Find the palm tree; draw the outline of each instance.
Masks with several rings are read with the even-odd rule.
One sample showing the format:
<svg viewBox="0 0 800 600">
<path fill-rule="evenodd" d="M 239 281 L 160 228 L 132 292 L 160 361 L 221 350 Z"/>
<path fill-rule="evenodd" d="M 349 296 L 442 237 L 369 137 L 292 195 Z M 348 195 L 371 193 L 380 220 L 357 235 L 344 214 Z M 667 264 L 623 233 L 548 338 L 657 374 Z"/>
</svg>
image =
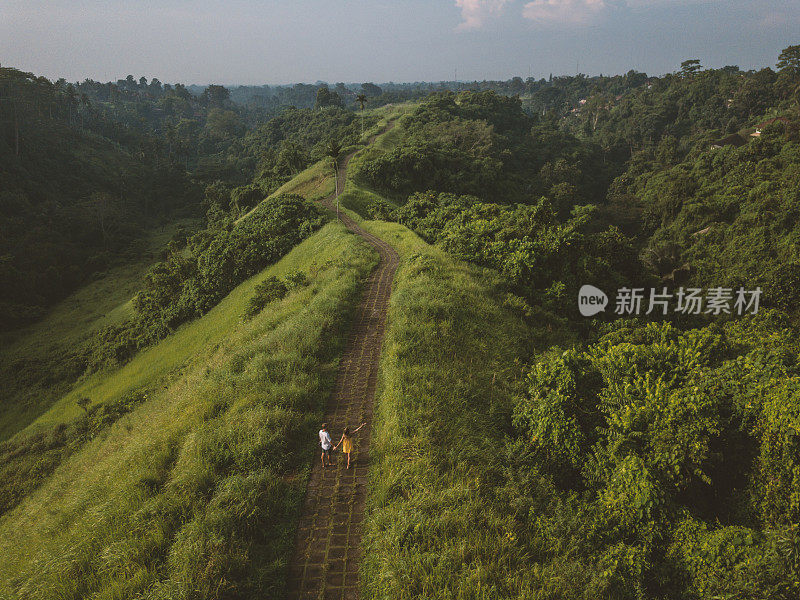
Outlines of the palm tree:
<svg viewBox="0 0 800 600">
<path fill-rule="evenodd" d="M 363 114 L 364 106 L 367 101 L 367 97 L 364 93 L 356 95 L 356 101 L 360 104 L 361 116 L 361 133 L 363 137 Z"/>
<path fill-rule="evenodd" d="M 337 206 L 337 220 L 339 215 L 338 186 L 338 170 L 339 166 L 338 163 L 342 148 L 342 144 L 334 139 L 330 139 L 326 148 L 326 155 L 332 159 L 335 179 L 335 194 Z"/>
</svg>

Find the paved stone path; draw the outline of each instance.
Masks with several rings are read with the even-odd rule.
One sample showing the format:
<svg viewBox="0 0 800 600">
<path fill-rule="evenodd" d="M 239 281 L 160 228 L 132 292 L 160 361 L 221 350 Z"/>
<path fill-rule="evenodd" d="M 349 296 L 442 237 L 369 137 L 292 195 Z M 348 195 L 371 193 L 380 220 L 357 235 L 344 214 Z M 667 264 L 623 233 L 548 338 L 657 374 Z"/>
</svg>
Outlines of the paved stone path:
<svg viewBox="0 0 800 600">
<path fill-rule="evenodd" d="M 324 419 L 327 423 L 334 443 L 338 442 L 345 426 L 356 427 L 363 422 L 368 423 L 355 437 L 350 470 L 345 469 L 346 459 L 339 449 L 334 455 L 335 466 L 322 469 L 318 454 L 312 470 L 289 571 L 289 599 L 357 599 L 359 595 L 359 567 L 361 559 L 361 533 L 366 499 L 371 427 L 378 366 L 385 329 L 392 283 L 398 264 L 398 255 L 392 247 L 381 239 L 363 230 L 349 217 L 340 212 L 340 218 L 346 227 L 366 240 L 380 254 L 380 261 L 369 277 L 339 367 L 334 392 L 328 402 Z M 344 190 L 347 168 L 352 153 L 341 160 L 338 178 L 339 194 Z M 327 207 L 335 211 L 335 195 L 321 201 Z"/>
</svg>

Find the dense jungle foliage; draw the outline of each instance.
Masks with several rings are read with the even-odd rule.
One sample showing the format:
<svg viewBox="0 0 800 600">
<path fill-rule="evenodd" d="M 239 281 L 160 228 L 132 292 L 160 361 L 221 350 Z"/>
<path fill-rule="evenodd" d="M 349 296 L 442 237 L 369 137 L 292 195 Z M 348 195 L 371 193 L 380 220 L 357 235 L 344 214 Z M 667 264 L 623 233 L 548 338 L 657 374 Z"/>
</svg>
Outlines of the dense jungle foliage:
<svg viewBox="0 0 800 600">
<path fill-rule="evenodd" d="M 534 205 L 518 204 L 514 206 L 481 202 L 478 198 L 444 193 L 425 192 L 413 194 L 404 205 L 393 212 L 394 217 L 401 223 L 418 232 L 425 240 L 439 245 L 456 257 L 495 269 L 504 276 L 517 293 L 548 308 L 557 308 L 566 314 L 565 305 L 574 295 L 566 291 L 576 290 L 583 284 L 622 287 L 647 278 L 637 262 L 635 250 L 630 240 L 614 227 L 598 232 L 590 228 L 595 210 L 591 205 L 578 208 L 562 220 L 548 198 L 543 197 Z"/>
<path fill-rule="evenodd" d="M 601 198 L 597 195 L 609 183 L 612 173 L 605 165 L 599 146 L 581 142 L 572 135 L 547 126 L 540 126 L 538 119 L 524 113 L 519 98 L 502 96 L 492 92 L 441 92 L 433 95 L 404 120 L 404 142 L 391 151 L 360 164 L 354 175 L 355 180 L 396 199 L 402 199 L 412 192 L 430 190 L 475 195 L 487 200 L 505 203 L 525 202 L 530 203 L 559 184 L 559 201 L 564 205 L 585 204 Z"/>
<path fill-rule="evenodd" d="M 358 185 L 384 195 L 360 207 L 369 216 L 397 221 L 457 258 L 493 269 L 518 298 L 507 304 L 537 330 L 546 326 L 552 341 L 541 346 L 519 379 L 505 435 L 504 467 L 485 461 L 485 477 L 497 469 L 505 471 L 493 493 L 476 489 L 486 518 L 509 519 L 496 555 L 480 554 L 488 571 L 480 584 L 504 597 L 569 598 L 795 598 L 800 592 L 800 400 L 797 339 L 800 175 L 800 46 L 783 51 L 776 71 L 744 72 L 735 67 L 704 70 L 696 60 L 686 61 L 679 72 L 655 79 L 636 73 L 610 78 L 557 78 L 523 98 L 503 97 L 492 91 L 438 92 L 402 121 L 395 147 L 366 156 L 353 173 Z M 613 314 L 613 292 L 625 285 L 676 293 L 682 288 L 762 288 L 760 311 L 746 316 L 675 313 L 619 318 Z M 444 534 L 421 534 L 405 543 L 398 529 L 381 520 L 381 535 L 392 536 L 404 554 L 451 551 Z M 581 284 L 592 284 L 612 294 L 611 308 L 591 321 L 578 316 L 575 299 Z M 432 590 L 425 575 L 398 555 L 399 569 L 379 568 L 372 576 L 393 581 L 404 590 Z M 428 482 L 424 499 L 408 500 L 410 511 L 443 501 L 449 484 Z M 445 390 L 435 391 L 442 413 L 440 427 L 456 418 Z M 376 507 L 378 518 L 403 511 L 392 498 Z M 433 569 L 454 588 L 472 598 L 462 582 Z M 498 576 L 495 561 L 513 561 L 517 570 Z M 448 525 L 426 513 L 428 532 Z M 469 513 L 459 523 L 481 518 Z"/>
<path fill-rule="evenodd" d="M 769 313 L 700 329 L 681 330 L 669 324 L 623 323 L 585 349 L 552 348 L 533 365 L 513 411 L 517 436 L 509 445 L 509 458 L 518 487 L 512 494 L 515 514 L 525 535 L 519 538 L 546 573 L 541 597 L 674 598 L 740 597 L 745 598 L 792 598 L 798 591 L 800 491 L 798 434 L 800 423 L 797 337 L 778 313 Z M 559 572 L 567 574 L 559 581 L 553 576 Z"/>
</svg>

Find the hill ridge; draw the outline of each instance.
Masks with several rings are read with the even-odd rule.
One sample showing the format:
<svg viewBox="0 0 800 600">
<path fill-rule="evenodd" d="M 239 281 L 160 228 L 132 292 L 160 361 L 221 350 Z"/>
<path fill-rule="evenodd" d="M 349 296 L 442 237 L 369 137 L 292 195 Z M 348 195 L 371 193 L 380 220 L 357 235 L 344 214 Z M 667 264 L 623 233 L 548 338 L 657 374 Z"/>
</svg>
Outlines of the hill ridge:
<svg viewBox="0 0 800 600">
<path fill-rule="evenodd" d="M 331 468 L 323 469 L 320 462 L 314 463 L 299 525 L 289 572 L 289 598 L 314 597 L 325 592 L 325 598 L 358 598 L 362 524 L 366 500 L 371 424 L 381 349 L 384 338 L 393 279 L 399 263 L 399 257 L 394 248 L 380 238 L 363 230 L 345 212 L 337 211 L 340 219 L 350 231 L 361 237 L 378 252 L 381 261 L 368 278 L 337 374 L 335 387 L 325 409 L 325 420 L 335 435 L 349 425 L 366 422 L 365 432 L 355 438 L 355 457 L 351 469 L 346 470 L 341 459 Z M 348 163 L 356 152 L 346 155 L 339 167 L 336 192 L 320 202 L 329 209 L 335 211 L 334 200 L 344 191 Z M 376 140 L 378 134 L 369 139 L 368 147 Z M 392 129 L 393 122 L 382 133 Z"/>
</svg>

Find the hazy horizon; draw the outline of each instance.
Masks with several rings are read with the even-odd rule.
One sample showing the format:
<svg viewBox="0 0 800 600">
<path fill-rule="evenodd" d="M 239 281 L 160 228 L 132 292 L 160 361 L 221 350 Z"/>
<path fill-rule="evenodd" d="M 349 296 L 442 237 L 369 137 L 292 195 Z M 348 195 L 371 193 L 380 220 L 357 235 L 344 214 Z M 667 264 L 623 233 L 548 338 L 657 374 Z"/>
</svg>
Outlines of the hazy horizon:
<svg viewBox="0 0 800 600">
<path fill-rule="evenodd" d="M 242 85 L 284 85 L 325 81 L 393 83 L 490 80 L 576 74 L 621 74 L 633 69 L 655 75 L 676 71 L 682 59 L 698 58 L 706 68 L 736 65 L 745 70 L 773 67 L 781 48 L 800 42 L 800 0 L 780 2 L 732 0 L 455 0 L 399 2 L 355 0 L 335 4 L 318 0 L 259 2 L 254 0 L 146 1 L 54 0 L 7 0 L 0 5 L 0 63 L 54 79 L 113 81 L 129 74 L 168 83 Z"/>
</svg>

